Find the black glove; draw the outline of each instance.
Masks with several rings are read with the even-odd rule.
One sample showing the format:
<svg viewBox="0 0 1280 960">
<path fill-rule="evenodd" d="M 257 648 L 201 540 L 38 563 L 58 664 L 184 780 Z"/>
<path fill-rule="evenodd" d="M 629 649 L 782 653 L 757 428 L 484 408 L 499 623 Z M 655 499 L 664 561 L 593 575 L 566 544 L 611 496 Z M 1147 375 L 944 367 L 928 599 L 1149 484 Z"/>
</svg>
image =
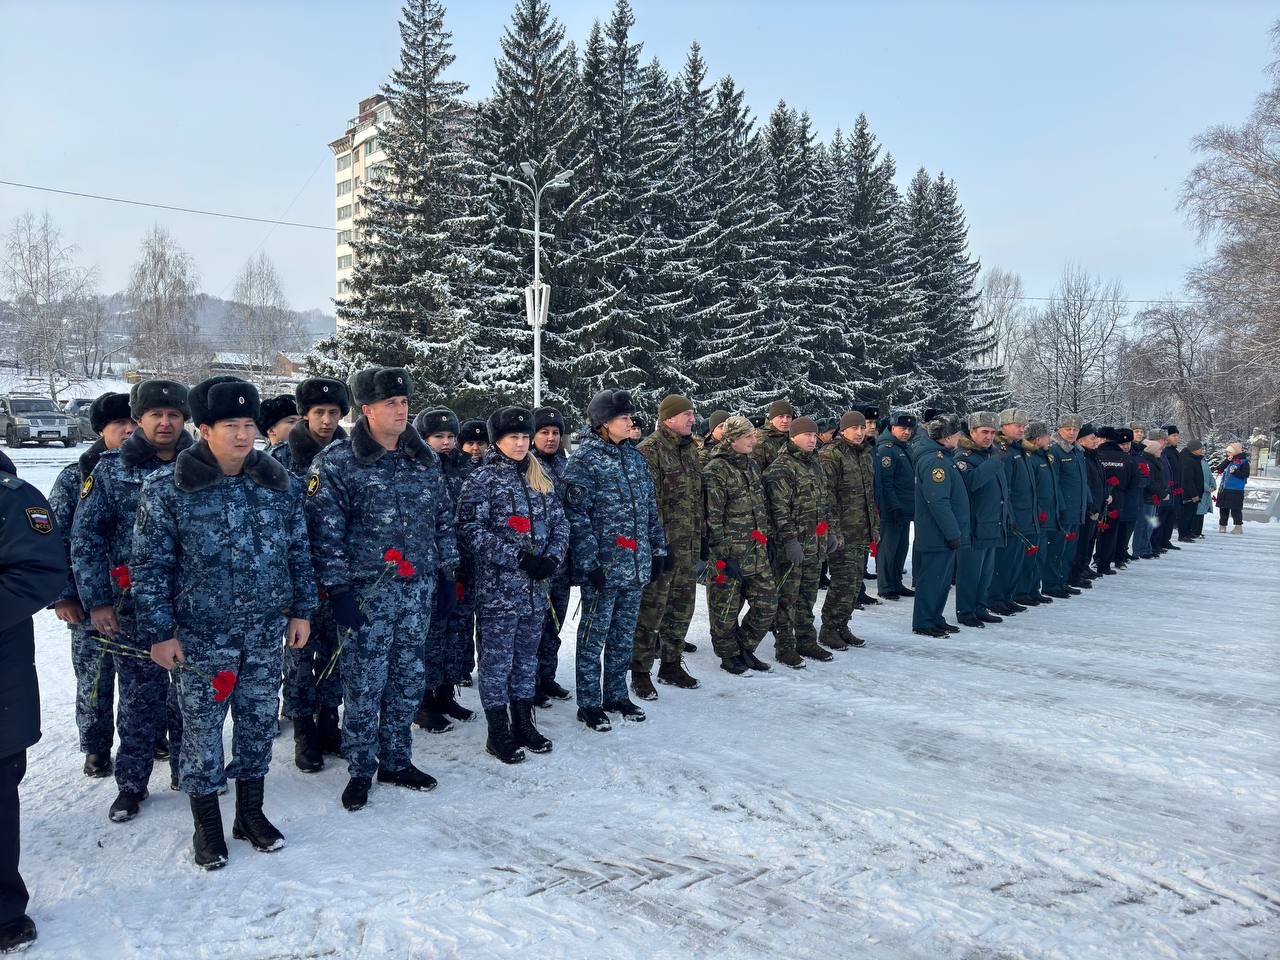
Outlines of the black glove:
<svg viewBox="0 0 1280 960">
<path fill-rule="evenodd" d="M 959 548 L 960 544 L 960 540 L 957 538 L 955 539 L 948 539 L 946 542 L 946 546 L 950 549 L 955 550 Z"/>
<path fill-rule="evenodd" d="M 329 600 L 331 612 L 335 623 L 345 629 L 355 630 L 364 626 L 367 621 L 360 609 L 356 595 L 350 586 L 344 585 L 329 590 Z"/>
<path fill-rule="evenodd" d="M 600 591 L 604 590 L 606 583 L 606 578 L 603 568 L 597 567 L 585 574 L 588 582 L 595 590 Z"/>
<path fill-rule="evenodd" d="M 665 563 L 664 558 L 655 556 L 651 560 L 651 573 L 648 583 L 654 583 L 664 575 L 665 571 Z"/>
<path fill-rule="evenodd" d="M 710 554 L 709 545 L 705 537 L 703 537 L 700 542 L 700 550 L 699 559 L 704 562 L 708 561 L 710 558 Z"/>
<path fill-rule="evenodd" d="M 766 544 L 766 554 L 768 562 L 772 567 L 776 562 L 777 556 L 776 547 L 771 537 Z"/>
<path fill-rule="evenodd" d="M 891 508 L 889 514 L 891 522 L 897 525 L 901 525 L 904 521 L 904 514 L 902 510 L 898 508 Z"/>
<path fill-rule="evenodd" d="M 662 558 L 663 562 L 663 570 L 664 574 L 674 571 L 677 565 L 677 559 L 673 551 L 672 553 L 668 546 L 668 553 Z"/>
<path fill-rule="evenodd" d="M 726 559 L 724 562 L 725 566 L 722 572 L 726 576 L 741 580 L 743 576 L 741 569 L 737 561 L 733 559 Z"/>
<path fill-rule="evenodd" d="M 440 620 L 447 619 L 457 606 L 457 580 L 451 571 L 439 571 L 437 579 L 436 592 L 434 600 L 434 616 Z"/>
<path fill-rule="evenodd" d="M 804 550 L 798 540 L 793 539 L 786 541 L 783 545 L 784 556 L 787 562 L 793 566 L 798 566 L 802 564 L 804 559 Z"/>
<path fill-rule="evenodd" d="M 550 578 L 555 572 L 559 564 L 555 557 L 535 554 L 528 551 L 521 551 L 518 560 L 518 566 L 528 574 L 534 581 L 541 581 Z"/>
</svg>

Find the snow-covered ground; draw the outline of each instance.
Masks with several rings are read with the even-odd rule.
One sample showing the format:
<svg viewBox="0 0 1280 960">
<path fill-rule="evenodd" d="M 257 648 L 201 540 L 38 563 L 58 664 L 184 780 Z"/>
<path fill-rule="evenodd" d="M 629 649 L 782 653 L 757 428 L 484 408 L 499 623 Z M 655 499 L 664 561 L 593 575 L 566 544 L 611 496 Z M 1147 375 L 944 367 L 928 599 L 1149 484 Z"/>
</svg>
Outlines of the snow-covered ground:
<svg viewBox="0 0 1280 960">
<path fill-rule="evenodd" d="M 1248 524 L 1246 537 L 1218 535 L 1104 581 L 1082 597 L 1019 615 L 1012 622 L 938 641 L 911 635 L 907 603 L 884 604 L 854 619 L 868 646 L 802 670 L 736 679 L 716 669 L 701 605 L 690 635 L 700 646 L 688 663 L 704 687 L 688 692 L 662 687 L 646 722 L 596 734 L 575 723 L 570 703 L 538 715 L 556 751 L 509 768 L 484 755 L 480 721 L 434 737 L 415 730 L 415 760 L 441 780 L 431 795 L 376 787 L 369 809 L 348 815 L 337 800 L 347 777 L 340 763 L 308 776 L 294 769 L 287 723 L 268 782 L 268 812 L 289 838 L 285 851 L 265 856 L 230 838 L 231 863 L 212 875 L 193 867 L 189 807 L 158 769 L 141 817 L 123 826 L 106 820 L 115 783 L 84 779 L 76 746 L 67 633 L 47 612 L 36 621 L 45 729 L 24 782 L 24 869 L 41 934 L 33 956 L 102 958 L 486 957 L 1091 958 L 1259 958 L 1280 956 L 1280 524 Z M 73 450 L 13 450 L 22 473 L 45 490 Z M 560 680 L 572 683 L 572 640 L 563 650 Z"/>
</svg>

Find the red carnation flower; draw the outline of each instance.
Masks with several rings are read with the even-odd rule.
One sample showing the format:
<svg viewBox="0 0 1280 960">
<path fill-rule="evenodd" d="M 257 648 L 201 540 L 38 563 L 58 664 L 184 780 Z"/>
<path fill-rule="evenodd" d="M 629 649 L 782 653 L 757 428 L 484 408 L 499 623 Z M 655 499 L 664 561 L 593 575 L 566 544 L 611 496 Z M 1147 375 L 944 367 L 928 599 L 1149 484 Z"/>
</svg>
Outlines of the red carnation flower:
<svg viewBox="0 0 1280 960">
<path fill-rule="evenodd" d="M 1158 506 L 1160 502 L 1160 498 L 1159 495 L 1153 494 L 1151 499 L 1153 504 L 1154 505 Z"/>
<path fill-rule="evenodd" d="M 724 574 L 718 574 L 715 578 L 715 584 L 724 584 L 727 580 L 727 576 Z"/>
<path fill-rule="evenodd" d="M 1148 464 L 1144 463 L 1139 463 L 1139 469 L 1143 476 L 1150 476 L 1150 468 Z"/>
<path fill-rule="evenodd" d="M 230 696 L 237 682 L 237 674 L 231 671 L 220 671 L 212 678 L 211 683 L 215 690 L 214 702 L 223 702 Z"/>
<path fill-rule="evenodd" d="M 878 541 L 872 541 L 869 546 L 869 553 L 872 558 L 877 557 L 878 551 Z"/>
<path fill-rule="evenodd" d="M 1077 538 L 1077 533 L 1073 532 L 1065 534 L 1065 541 L 1075 541 Z"/>
<path fill-rule="evenodd" d="M 1112 476 L 1107 479 L 1107 484 L 1111 486 L 1120 486 L 1120 480 L 1117 476 Z"/>
<path fill-rule="evenodd" d="M 1028 556 L 1033 555 L 1038 552 L 1039 547 L 1036 545 L 1032 545 L 1027 547 L 1025 552 Z"/>
<path fill-rule="evenodd" d="M 412 563 L 408 561 L 402 560 L 397 563 L 397 574 L 402 577 L 411 577 L 415 574 L 415 569 Z"/>
<path fill-rule="evenodd" d="M 1116 520 L 1119 515 L 1119 511 L 1114 509 L 1108 512 L 1108 518 L 1112 520 Z"/>
<path fill-rule="evenodd" d="M 1040 511 L 1039 516 L 1039 522 L 1044 524 L 1047 520 L 1047 515 L 1048 517 L 1047 511 Z"/>
<path fill-rule="evenodd" d="M 515 515 L 508 517 L 507 526 L 519 534 L 527 534 L 531 529 L 531 521 L 526 517 Z"/>
<path fill-rule="evenodd" d="M 128 566 L 121 565 L 111 569 L 110 575 L 119 588 L 123 591 L 131 588 L 131 578 Z"/>
<path fill-rule="evenodd" d="M 1109 524 L 1103 522 L 1099 522 L 1098 529 L 1104 532 L 1109 529 Z"/>
<path fill-rule="evenodd" d="M 403 555 L 398 549 L 390 548 L 384 552 L 384 561 L 391 563 L 397 563 L 403 560 Z"/>
<path fill-rule="evenodd" d="M 460 581 L 455 581 L 455 588 L 456 598 L 459 602 L 462 601 L 465 595 L 465 585 Z"/>
<path fill-rule="evenodd" d="M 820 537 L 825 536 L 829 529 L 829 525 L 827 521 L 820 521 L 815 528 L 816 535 Z"/>
<path fill-rule="evenodd" d="M 638 547 L 637 541 L 622 535 L 617 535 L 615 542 L 619 548 L 635 551 Z"/>
<path fill-rule="evenodd" d="M 322 590 L 318 590 L 318 599 L 321 601 L 325 601 L 329 598 L 327 592 L 321 589 Z"/>
<path fill-rule="evenodd" d="M 769 538 L 764 533 L 757 529 L 751 532 L 751 538 L 762 545 L 767 544 Z"/>
<path fill-rule="evenodd" d="M 725 560 L 721 559 L 715 560 L 715 569 L 718 571 L 724 571 L 727 565 Z"/>
<path fill-rule="evenodd" d="M 1183 491 L 1183 487 L 1176 487 L 1173 492 L 1176 495 L 1182 495 Z"/>
</svg>

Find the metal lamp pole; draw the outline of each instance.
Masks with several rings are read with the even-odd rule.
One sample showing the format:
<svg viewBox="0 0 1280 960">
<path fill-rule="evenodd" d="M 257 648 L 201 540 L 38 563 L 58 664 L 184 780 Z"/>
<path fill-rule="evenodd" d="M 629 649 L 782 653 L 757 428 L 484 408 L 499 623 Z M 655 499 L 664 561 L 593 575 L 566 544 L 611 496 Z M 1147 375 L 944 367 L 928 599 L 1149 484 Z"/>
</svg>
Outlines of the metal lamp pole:
<svg viewBox="0 0 1280 960">
<path fill-rule="evenodd" d="M 533 330 L 534 350 L 533 360 L 534 364 L 532 394 L 534 408 L 541 406 L 541 333 L 549 312 L 550 290 L 548 285 L 542 283 L 540 273 L 540 243 L 542 235 L 540 228 L 540 206 L 543 192 L 548 189 L 557 189 L 567 185 L 572 172 L 563 170 L 541 185 L 537 183 L 535 166 L 527 160 L 519 165 L 528 181 L 507 175 L 490 172 L 490 180 L 522 188 L 530 195 L 533 201 L 533 231 L 521 229 L 523 233 L 531 233 L 533 238 L 533 283 L 525 289 L 526 317 Z"/>
</svg>

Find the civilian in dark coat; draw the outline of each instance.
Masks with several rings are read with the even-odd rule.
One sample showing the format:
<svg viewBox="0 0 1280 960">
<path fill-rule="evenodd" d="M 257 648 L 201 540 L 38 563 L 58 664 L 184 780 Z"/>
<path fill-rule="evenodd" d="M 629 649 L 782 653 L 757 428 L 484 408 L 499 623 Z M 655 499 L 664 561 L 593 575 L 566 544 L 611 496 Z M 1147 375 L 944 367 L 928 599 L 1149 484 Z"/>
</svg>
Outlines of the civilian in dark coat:
<svg viewBox="0 0 1280 960">
<path fill-rule="evenodd" d="M 1202 515 L 1198 513 L 1199 504 L 1204 492 L 1204 472 L 1201 465 L 1203 460 L 1204 450 L 1204 442 L 1197 438 L 1190 441 L 1179 455 L 1182 492 L 1176 499 L 1179 505 L 1178 538 L 1180 542 L 1191 542 L 1197 537 L 1203 524 Z"/>
</svg>

